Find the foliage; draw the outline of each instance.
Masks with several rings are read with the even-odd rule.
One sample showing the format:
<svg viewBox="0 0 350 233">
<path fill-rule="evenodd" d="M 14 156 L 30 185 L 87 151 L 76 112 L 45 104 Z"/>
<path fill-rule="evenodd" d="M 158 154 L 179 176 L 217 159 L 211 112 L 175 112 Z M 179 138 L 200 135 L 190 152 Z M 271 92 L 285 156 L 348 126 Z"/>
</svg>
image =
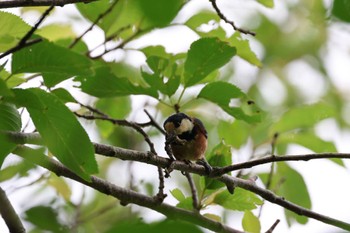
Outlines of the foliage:
<svg viewBox="0 0 350 233">
<path fill-rule="evenodd" d="M 209 134 L 208 162 L 214 167 L 222 167 L 247 160 L 260 159 L 262 154 L 286 155 L 294 144 L 316 153 L 337 152 L 336 142 L 324 139 L 317 129 L 323 121 L 333 119 L 342 130 L 348 129 L 350 122 L 342 112 L 348 111 L 347 97 L 336 85 L 330 74 L 322 52 L 329 41 L 329 27 L 340 24 L 349 26 L 349 1 L 335 0 L 331 6 L 324 5 L 323 1 L 303 1 L 280 3 L 288 10 L 282 25 L 256 10 L 264 7 L 273 10 L 277 3 L 272 0 L 259 0 L 246 23 L 258 35 L 253 37 L 226 27 L 218 14 L 212 10 L 194 9 L 187 19 L 182 18 L 192 1 L 176 0 L 129 1 L 125 0 L 113 1 L 101 0 L 87 4 L 79 3 L 74 6 L 79 13 L 79 19 L 73 18 L 70 24 L 64 25 L 53 22 L 36 30 L 30 39 L 41 39 L 38 43 L 23 47 L 0 60 L 0 182 L 15 183 L 34 174 L 43 174 L 31 186 L 37 185 L 37 193 L 48 193 L 39 205 L 26 205 L 27 209 L 21 215 L 26 222 L 31 223 L 32 231 L 71 232 L 69 230 L 109 232 L 157 232 L 171 231 L 176 227 L 176 232 L 203 232 L 197 226 L 172 219 L 149 223 L 139 220 L 143 215 L 142 211 L 121 206 L 112 198 L 91 190 L 87 191 L 89 198 L 82 196 L 78 203 L 73 195 L 74 186 L 66 179 L 44 171 L 25 160 L 13 162 L 18 145 L 7 136 L 6 132 L 38 132 L 43 142 L 41 146 L 30 149 L 25 153 L 39 153 L 56 159 L 86 182 L 90 182 L 92 174 L 125 187 L 128 179 L 131 190 L 154 195 L 157 188 L 156 179 L 135 179 L 145 175 L 133 169 L 125 169 L 125 162 L 95 155 L 92 140 L 129 149 L 144 151 L 149 150 L 144 136 L 130 122 L 142 122 L 145 116 L 138 108 L 145 108 L 155 116 L 160 125 L 168 115 L 179 110 L 198 117 L 205 123 Z M 200 206 L 206 212 L 203 217 L 225 223 L 227 214 L 240 213 L 242 229 L 248 232 L 263 232 L 257 210 L 263 208 L 264 200 L 255 193 L 239 188 L 227 191 L 226 185 L 215 178 L 195 176 Z M 269 168 L 234 171 L 230 175 L 248 179 L 256 175 L 264 187 L 300 206 L 311 209 L 318 203 L 313 203 L 301 171 L 286 161 Z M 0 10 L 0 52 L 4 53 L 17 46 L 31 28 L 25 21 L 26 11 L 17 15 Z M 176 30 L 176 27 L 184 27 L 197 37 L 185 51 L 171 52 L 165 45 L 149 43 L 147 37 L 157 32 L 166 39 L 166 31 Z M 298 78 L 300 71 L 289 68 L 300 63 L 318 73 L 317 81 L 325 86 L 316 96 L 302 89 L 304 75 Z M 169 178 L 178 187 L 169 191 L 166 181 L 165 191 L 176 199 L 178 208 L 193 211 L 193 198 L 188 193 L 188 185 L 175 178 Z M 308 218 L 285 210 L 285 221 L 289 224 L 307 224 Z M 144 131 L 150 141 L 163 147 L 162 133 L 153 127 Z M 73 29 L 81 21 L 96 28 L 82 38 Z M 89 44 L 97 29 L 103 33 L 104 42 L 94 48 Z M 340 170 L 345 166 L 342 160 L 334 158 L 330 160 L 338 165 Z M 43 9 L 35 7 L 28 10 L 42 15 Z M 142 64 L 130 61 L 129 57 L 141 58 Z M 240 74 L 241 67 L 248 67 L 250 73 Z M 308 91 L 319 83 L 306 84 Z M 225 212 L 216 211 L 212 206 L 220 206 Z M 237 159 L 243 147 L 246 155 Z"/>
</svg>

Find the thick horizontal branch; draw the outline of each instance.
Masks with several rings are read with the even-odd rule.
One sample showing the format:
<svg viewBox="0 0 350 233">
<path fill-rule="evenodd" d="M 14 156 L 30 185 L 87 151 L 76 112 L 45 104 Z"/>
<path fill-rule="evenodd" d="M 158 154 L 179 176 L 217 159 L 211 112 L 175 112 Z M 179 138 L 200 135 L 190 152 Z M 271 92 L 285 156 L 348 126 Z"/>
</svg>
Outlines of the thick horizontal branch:
<svg viewBox="0 0 350 233">
<path fill-rule="evenodd" d="M 21 7 L 40 6 L 53 6 L 51 5 L 58 6 L 63 6 L 68 4 L 81 3 L 79 2 L 86 3 L 90 3 L 98 0 L 4 0 L 6 1 L 1 0 L 0 3 L 0 8 L 10 8 Z"/>
<path fill-rule="evenodd" d="M 221 223 L 205 217 L 195 212 L 182 209 L 164 203 L 160 203 L 157 198 L 147 196 L 143 194 L 117 186 L 109 182 L 95 176 L 91 176 L 91 181 L 87 181 L 79 177 L 73 172 L 60 163 L 53 159 L 37 152 L 36 150 L 23 146 L 18 146 L 14 153 L 32 162 L 49 170 L 59 176 L 63 176 L 71 179 L 88 186 L 98 191 L 107 195 L 110 195 L 120 200 L 121 203 L 125 205 L 130 203 L 149 208 L 163 214 L 169 218 L 176 219 L 193 223 L 216 232 L 239 233 L 243 232 L 236 230 Z"/>
<path fill-rule="evenodd" d="M 258 186 L 254 182 L 226 175 L 219 176 L 215 176 L 216 174 L 220 174 L 222 168 L 214 168 L 213 172 L 210 176 L 219 180 L 226 184 L 229 188 L 238 187 L 255 193 L 271 203 L 274 203 L 300 215 L 303 215 L 340 228 L 350 231 L 350 224 L 314 212 L 290 202 L 276 195 L 272 192 Z M 121 159 L 141 162 L 166 168 L 172 163 L 172 169 L 193 173 L 200 175 L 206 175 L 206 171 L 203 166 L 195 164 L 188 164 L 181 161 L 172 161 L 169 159 L 157 156 L 149 152 L 144 152 L 126 149 L 102 144 L 94 143 L 95 153 L 109 157 L 113 157 Z M 325 153 L 323 154 L 297 155 L 275 156 L 270 156 L 265 158 L 254 160 L 253 164 L 248 162 L 240 164 L 236 164 L 236 170 L 241 166 L 241 168 L 246 168 L 255 166 L 266 163 L 273 162 L 289 161 L 306 160 L 326 158 L 350 158 L 350 154 L 338 153 Z M 22 143 L 27 139 L 27 143 L 31 143 L 38 142 L 40 137 L 36 134 L 11 133 L 10 135 L 15 142 Z"/>
</svg>

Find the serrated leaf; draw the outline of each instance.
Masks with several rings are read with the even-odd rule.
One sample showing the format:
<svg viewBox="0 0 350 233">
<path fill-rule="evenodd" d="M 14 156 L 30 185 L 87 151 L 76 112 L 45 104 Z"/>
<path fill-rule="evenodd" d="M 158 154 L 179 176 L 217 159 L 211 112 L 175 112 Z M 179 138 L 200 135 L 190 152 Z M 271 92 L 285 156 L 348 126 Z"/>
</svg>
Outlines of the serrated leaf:
<svg viewBox="0 0 350 233">
<path fill-rule="evenodd" d="M 341 20 L 346 22 L 350 22 L 350 13 L 349 15 L 350 9 L 350 2 L 347 0 L 334 0 L 332 10 L 332 15 Z"/>
<path fill-rule="evenodd" d="M 296 108 L 292 108 L 284 114 L 281 117 L 271 128 L 270 135 L 272 135 L 277 132 L 277 133 L 288 132 L 286 131 L 302 128 L 308 128 L 314 126 L 318 122 L 324 119 L 334 116 L 335 112 L 334 108 L 324 103 L 317 103 L 317 104 L 301 106 Z"/>
<path fill-rule="evenodd" d="M 132 84 L 127 78 L 120 78 L 115 76 L 108 67 L 104 66 L 96 69 L 96 74 L 92 75 L 81 77 L 74 79 L 81 82 L 81 89 L 85 92 L 91 95 L 102 98 L 105 97 L 111 97 L 131 95 L 138 95 L 142 94 L 151 96 L 157 99 L 158 95 L 156 88 L 149 88 Z"/>
<path fill-rule="evenodd" d="M 0 52 L 3 52 L 17 45 L 17 44 L 22 38 L 31 28 L 28 24 L 24 22 L 21 18 L 13 14 L 8 12 L 0 11 L 0 29 L 1 27 L 0 34 Z"/>
<path fill-rule="evenodd" d="M 180 189 L 177 188 L 170 191 L 170 192 L 173 196 L 175 198 L 180 202 L 186 199 L 185 195 L 183 193 Z"/>
<path fill-rule="evenodd" d="M 21 129 L 21 117 L 18 112 L 15 106 L 11 104 L 7 103 L 1 103 L 0 101 L 0 145 L 1 143 L 0 150 L 0 167 L 8 154 L 11 153 L 16 146 L 16 144 L 11 142 L 8 138 L 6 134 L 2 133 L 2 131 L 10 131 L 19 132 Z"/>
<path fill-rule="evenodd" d="M 308 209 L 311 209 L 311 201 L 309 193 L 305 182 L 301 174 L 294 169 L 289 166 L 285 163 L 277 163 L 277 174 L 274 175 L 274 185 L 278 185 L 277 194 L 284 197 L 285 199 L 301 206 Z M 285 213 L 289 226 L 294 219 L 301 224 L 307 224 L 308 218 L 304 216 L 298 215 L 285 209 Z M 281 178 L 284 181 L 281 185 Z"/>
<path fill-rule="evenodd" d="M 253 193 L 240 188 L 235 188 L 234 194 L 231 194 L 224 190 L 222 192 L 215 196 L 214 202 L 217 204 L 222 206 L 227 209 L 234 210 L 243 211 L 256 209 L 258 204 L 259 205 L 260 205 L 264 202 L 260 199 Z"/>
<path fill-rule="evenodd" d="M 252 233 L 260 233 L 261 229 L 261 227 L 259 219 L 250 211 L 245 211 L 242 221 L 242 224 L 244 231 Z"/>
<path fill-rule="evenodd" d="M 193 42 L 188 52 L 187 58 L 185 62 L 184 69 L 184 83 L 186 87 L 192 86 L 202 80 L 208 75 L 212 72 L 226 64 L 236 53 L 236 49 L 230 46 L 225 42 L 221 41 L 217 38 L 202 38 L 194 42 Z"/>
<path fill-rule="evenodd" d="M 14 101 L 19 105 L 26 107 L 38 131 L 42 137 L 49 150 L 66 166 L 71 169 L 77 174 L 86 180 L 90 180 L 90 174 L 98 172 L 97 164 L 94 155 L 94 149 L 87 134 L 74 115 L 55 95 L 46 92 L 40 89 L 34 88 L 28 89 L 14 89 L 15 97 Z"/>
<path fill-rule="evenodd" d="M 15 74 L 27 72 L 32 73 L 56 73 L 68 75 L 72 76 L 79 75 L 91 75 L 93 72 L 92 68 L 92 63 L 87 57 L 80 54 L 74 52 L 66 48 L 58 46 L 53 43 L 46 41 L 44 41 L 23 49 L 15 53 L 12 58 L 12 72 Z"/>
<path fill-rule="evenodd" d="M 227 82 L 217 81 L 218 82 L 213 82 L 206 85 L 201 91 L 198 96 L 198 98 L 203 98 L 215 103 L 221 107 L 225 111 L 229 114 L 237 119 L 246 121 L 248 123 L 253 123 L 261 121 L 262 115 L 261 111 L 256 106 L 254 102 L 247 100 L 247 96 L 236 86 Z M 234 99 L 240 99 L 244 100 L 240 107 L 233 107 L 230 102 Z"/>
<path fill-rule="evenodd" d="M 177 64 L 173 63 L 169 64 L 170 60 L 171 59 L 167 59 L 155 56 L 151 56 L 147 58 L 147 63 L 154 73 L 150 74 L 142 71 L 142 76 L 151 88 L 158 89 L 162 93 L 171 96 L 176 92 L 180 84 L 180 76 L 176 74 L 177 68 Z M 165 76 L 169 73 L 168 77 Z"/>
</svg>

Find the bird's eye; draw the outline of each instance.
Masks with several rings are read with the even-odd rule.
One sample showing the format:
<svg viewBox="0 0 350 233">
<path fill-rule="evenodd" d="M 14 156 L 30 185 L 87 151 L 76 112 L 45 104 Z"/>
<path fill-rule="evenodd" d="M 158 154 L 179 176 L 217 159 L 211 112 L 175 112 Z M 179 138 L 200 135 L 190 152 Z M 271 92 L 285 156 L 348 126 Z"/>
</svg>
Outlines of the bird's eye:
<svg viewBox="0 0 350 233">
<path fill-rule="evenodd" d="M 178 121 L 174 121 L 175 128 L 178 128 L 181 124 L 182 123 Z"/>
</svg>

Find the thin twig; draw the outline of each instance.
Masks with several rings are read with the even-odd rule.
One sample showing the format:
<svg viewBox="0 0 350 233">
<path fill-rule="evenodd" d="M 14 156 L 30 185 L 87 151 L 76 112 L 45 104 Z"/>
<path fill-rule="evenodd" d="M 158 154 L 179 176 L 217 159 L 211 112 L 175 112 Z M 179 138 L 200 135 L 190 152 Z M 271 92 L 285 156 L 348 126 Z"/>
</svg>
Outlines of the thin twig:
<svg viewBox="0 0 350 233">
<path fill-rule="evenodd" d="M 26 34 L 19 42 L 18 45 L 20 46 L 26 43 L 27 40 L 31 37 L 41 24 L 43 21 L 49 14 L 54 8 L 56 6 L 52 5 L 41 15 L 41 16 L 39 20 L 37 22 Z"/>
<path fill-rule="evenodd" d="M 14 233 L 25 233 L 25 229 L 19 217 L 15 211 L 4 190 L 0 187 L 0 206 L 1 206 L 0 210 L 0 214 L 4 220 L 9 230 L 9 232 Z"/>
<path fill-rule="evenodd" d="M 249 34 L 255 37 L 256 33 L 248 30 L 237 27 L 234 22 L 227 19 L 226 17 L 221 11 L 218 7 L 216 3 L 216 0 L 209 0 L 211 3 L 213 7 L 217 13 L 219 17 L 227 23 L 231 25 L 233 28 L 235 30 L 245 34 Z"/>
<path fill-rule="evenodd" d="M 98 59 L 107 54 L 110 52 L 115 51 L 115 50 L 123 48 L 126 44 L 138 36 L 142 31 L 138 30 L 140 31 L 137 31 L 131 36 L 123 41 L 118 45 L 114 46 L 113 48 L 107 49 L 102 53 L 101 54 L 94 57 L 89 57 L 92 59 Z M 90 52 L 88 55 L 90 56 Z"/>
<path fill-rule="evenodd" d="M 18 43 L 17 45 L 10 49 L 6 51 L 0 55 L 0 59 L 6 56 L 24 48 L 35 44 L 42 41 L 42 39 L 40 38 L 38 38 L 28 41 L 30 38 L 38 28 L 39 26 L 52 10 L 54 7 L 54 5 L 51 5 L 41 16 L 37 23 L 26 33 Z"/>
<path fill-rule="evenodd" d="M 25 43 L 26 44 L 20 45 L 22 46 L 17 45 L 14 47 L 8 50 L 1 54 L 0 55 L 0 59 L 20 50 L 26 47 L 28 47 L 37 43 L 41 42 L 42 40 L 41 38 L 37 38 L 37 39 L 30 40 Z"/>
<path fill-rule="evenodd" d="M 146 113 L 150 120 L 151 125 L 155 127 L 164 135 L 166 134 L 165 130 L 162 128 L 150 114 L 145 108 L 144 111 Z"/>
<path fill-rule="evenodd" d="M 61 6 L 61 7 L 68 4 L 81 3 L 91 3 L 98 0 L 95 0 L 48 0 L 25 0 L 27 1 L 21 0 L 9 0 L 5 1 L 0 1 L 0 9 L 3 8 L 9 8 L 22 7 L 41 6 L 49 6 L 53 5 L 57 6 Z"/>
<path fill-rule="evenodd" d="M 279 224 L 280 220 L 278 218 L 274 223 L 265 233 L 272 233 L 278 224 Z"/>
<path fill-rule="evenodd" d="M 198 194 L 195 184 L 191 175 L 189 172 L 185 172 L 183 173 L 184 175 L 187 179 L 189 183 L 191 191 L 192 196 L 193 206 L 194 210 L 199 211 L 201 207 L 199 203 L 198 196 Z"/>
<path fill-rule="evenodd" d="M 94 26 L 102 19 L 112 11 L 115 6 L 119 1 L 120 0 L 115 0 L 110 6 L 110 7 L 98 16 L 95 20 L 90 26 L 88 29 L 87 29 L 69 45 L 69 48 L 73 48 L 82 38 L 83 37 L 90 31 L 91 31 Z"/>
<path fill-rule="evenodd" d="M 146 113 L 150 118 L 151 119 L 150 123 L 146 124 L 141 124 L 124 120 L 115 119 L 111 118 L 106 114 L 97 109 L 90 106 L 84 105 L 80 103 L 80 105 L 81 105 L 85 107 L 91 111 L 101 116 L 91 116 L 83 115 L 76 113 L 74 114 L 82 118 L 93 120 L 99 119 L 100 120 L 105 120 L 118 125 L 130 127 L 132 128 L 142 135 L 149 146 L 151 154 L 150 155 L 154 156 L 158 156 L 156 151 L 154 145 L 147 134 L 142 128 L 142 127 L 146 125 L 150 125 L 152 123 L 153 119 L 150 115 Z M 162 168 L 159 166 L 157 167 L 159 180 L 158 192 L 155 197 L 159 202 L 161 202 L 165 199 L 167 195 L 164 192 L 164 176 Z"/>
</svg>

